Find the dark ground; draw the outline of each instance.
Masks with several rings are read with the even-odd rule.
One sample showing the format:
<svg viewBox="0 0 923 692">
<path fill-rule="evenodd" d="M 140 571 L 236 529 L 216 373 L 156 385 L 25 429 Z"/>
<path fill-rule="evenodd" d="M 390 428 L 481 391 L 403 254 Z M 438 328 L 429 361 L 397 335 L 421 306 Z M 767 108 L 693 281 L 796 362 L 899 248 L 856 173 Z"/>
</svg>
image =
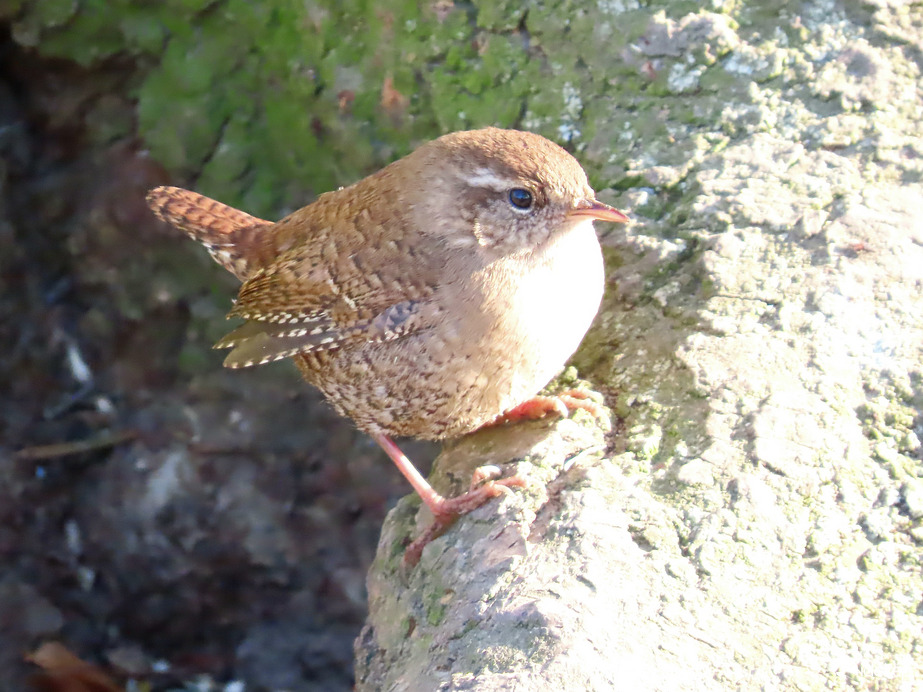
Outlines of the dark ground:
<svg viewBox="0 0 923 692">
<path fill-rule="evenodd" d="M 288 363 L 243 373 L 223 370 L 210 344 L 228 328 L 223 319 L 236 283 L 192 243 L 157 223 L 143 204 L 146 189 L 167 182 L 194 187 L 195 181 L 172 180 L 134 137 L 134 105 L 128 95 L 141 66 L 113 62 L 90 71 L 25 54 L 4 35 L 0 57 L 0 365 L 0 690 L 21 690 L 31 669 L 22 656 L 44 641 L 60 641 L 78 656 L 114 672 L 120 680 L 133 675 L 168 690 L 204 672 L 217 680 L 245 679 L 248 689 L 341 690 L 352 686 L 352 643 L 366 612 L 364 581 L 386 509 L 408 489 L 374 444 L 324 406 Z M 420 460 L 431 458 L 431 449 L 408 448 Z"/>
</svg>

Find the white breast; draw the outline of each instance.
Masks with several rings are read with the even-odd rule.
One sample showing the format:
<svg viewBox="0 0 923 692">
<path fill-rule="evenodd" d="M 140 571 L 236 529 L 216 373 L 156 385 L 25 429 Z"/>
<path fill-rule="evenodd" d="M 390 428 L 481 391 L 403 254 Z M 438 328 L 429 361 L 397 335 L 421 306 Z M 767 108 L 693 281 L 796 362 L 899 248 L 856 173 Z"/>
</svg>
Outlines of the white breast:
<svg viewBox="0 0 923 692">
<path fill-rule="evenodd" d="M 521 273 L 513 271 L 510 276 L 516 276 L 506 297 L 507 304 L 500 320 L 500 333 L 507 337 L 502 339 L 508 358 L 515 357 L 517 351 L 530 361 L 512 369 L 510 387 L 514 398 L 528 397 L 547 383 L 577 349 L 598 311 L 604 288 L 604 271 L 601 250 L 590 219 L 581 222 L 541 249 L 541 255 L 532 255 L 531 271 Z"/>
</svg>

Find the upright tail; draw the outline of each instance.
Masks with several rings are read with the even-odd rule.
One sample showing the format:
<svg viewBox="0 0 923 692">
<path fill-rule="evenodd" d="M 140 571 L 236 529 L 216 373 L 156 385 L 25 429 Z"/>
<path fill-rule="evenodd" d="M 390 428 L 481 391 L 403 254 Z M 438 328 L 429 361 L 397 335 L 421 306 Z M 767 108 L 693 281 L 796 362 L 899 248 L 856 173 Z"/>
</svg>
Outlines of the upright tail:
<svg viewBox="0 0 923 692">
<path fill-rule="evenodd" d="M 253 261 L 259 243 L 255 242 L 260 230 L 273 225 L 273 223 L 253 216 L 192 191 L 170 186 L 161 186 L 151 190 L 146 197 L 147 204 L 157 217 L 181 230 L 197 241 L 203 244 L 217 262 L 243 281 L 256 268 Z"/>
</svg>

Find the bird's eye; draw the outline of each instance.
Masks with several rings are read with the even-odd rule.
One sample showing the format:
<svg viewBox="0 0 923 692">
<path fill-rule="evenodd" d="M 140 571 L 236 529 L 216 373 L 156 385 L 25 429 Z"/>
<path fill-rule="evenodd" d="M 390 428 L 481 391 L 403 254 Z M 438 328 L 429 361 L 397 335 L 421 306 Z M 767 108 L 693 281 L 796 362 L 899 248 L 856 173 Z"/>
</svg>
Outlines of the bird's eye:
<svg viewBox="0 0 923 692">
<path fill-rule="evenodd" d="M 522 188 L 512 188 L 509 193 L 509 201 L 514 207 L 520 210 L 527 210 L 533 205 L 533 196 L 531 192 Z"/>
</svg>

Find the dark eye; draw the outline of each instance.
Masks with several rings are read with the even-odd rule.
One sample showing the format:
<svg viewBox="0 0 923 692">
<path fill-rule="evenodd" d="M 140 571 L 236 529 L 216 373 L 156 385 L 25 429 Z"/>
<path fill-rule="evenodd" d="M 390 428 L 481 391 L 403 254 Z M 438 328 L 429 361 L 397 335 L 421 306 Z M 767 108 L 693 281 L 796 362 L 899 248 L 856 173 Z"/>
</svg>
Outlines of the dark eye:
<svg viewBox="0 0 923 692">
<path fill-rule="evenodd" d="M 522 188 L 512 188 L 509 193 L 509 202 L 516 208 L 522 210 L 529 209 L 533 203 L 533 196 L 531 192 Z"/>
</svg>

